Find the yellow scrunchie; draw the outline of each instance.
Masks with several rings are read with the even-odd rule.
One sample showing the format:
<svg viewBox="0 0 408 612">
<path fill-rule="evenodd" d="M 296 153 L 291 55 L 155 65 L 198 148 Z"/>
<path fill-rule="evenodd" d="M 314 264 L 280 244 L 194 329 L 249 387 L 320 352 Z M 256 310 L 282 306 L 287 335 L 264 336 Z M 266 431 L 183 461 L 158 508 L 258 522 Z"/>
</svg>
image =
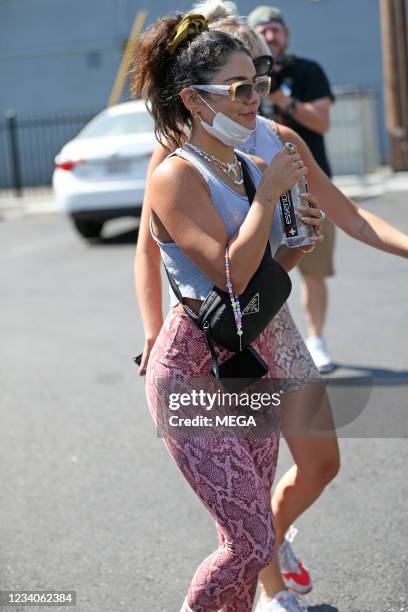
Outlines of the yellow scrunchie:
<svg viewBox="0 0 408 612">
<path fill-rule="evenodd" d="M 209 29 L 205 18 L 203 15 L 194 13 L 187 13 L 174 29 L 170 37 L 167 49 L 170 54 L 173 55 L 179 45 L 192 35 L 198 34 Z"/>
</svg>

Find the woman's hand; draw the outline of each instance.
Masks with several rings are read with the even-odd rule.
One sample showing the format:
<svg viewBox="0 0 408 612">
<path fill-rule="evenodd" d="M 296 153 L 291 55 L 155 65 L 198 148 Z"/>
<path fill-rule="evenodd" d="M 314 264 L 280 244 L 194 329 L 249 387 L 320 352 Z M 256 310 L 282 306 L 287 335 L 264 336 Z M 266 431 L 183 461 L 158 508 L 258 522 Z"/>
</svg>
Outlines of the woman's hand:
<svg viewBox="0 0 408 612">
<path fill-rule="evenodd" d="M 140 366 L 138 372 L 140 376 L 144 376 L 146 373 L 147 366 L 150 354 L 155 342 L 156 338 L 152 338 L 150 339 L 146 339 L 144 347 Z"/>
<path fill-rule="evenodd" d="M 274 193 L 278 192 L 280 195 L 289 190 L 299 181 L 301 177 L 307 175 L 308 171 L 307 167 L 305 166 L 301 157 L 298 153 L 290 154 L 285 150 L 282 150 L 274 157 L 268 166 L 264 170 L 262 179 L 257 191 L 257 196 L 261 201 L 263 196 L 268 196 L 268 193 Z"/>
<path fill-rule="evenodd" d="M 313 233 L 310 239 L 316 244 L 324 240 L 324 238 L 321 230 L 323 226 L 325 216 L 318 207 L 318 203 L 316 197 L 310 193 L 302 193 L 300 196 L 302 200 L 306 201 L 309 205 L 303 206 L 298 209 L 302 215 L 301 219 L 304 224 L 313 226 Z"/>
</svg>

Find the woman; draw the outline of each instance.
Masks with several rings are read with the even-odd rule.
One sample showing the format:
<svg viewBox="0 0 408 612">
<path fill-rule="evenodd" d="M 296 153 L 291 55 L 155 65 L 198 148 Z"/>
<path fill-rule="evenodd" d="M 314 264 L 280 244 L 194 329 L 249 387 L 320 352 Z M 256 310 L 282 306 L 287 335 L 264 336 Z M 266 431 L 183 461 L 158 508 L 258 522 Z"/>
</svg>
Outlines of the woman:
<svg viewBox="0 0 408 612">
<path fill-rule="evenodd" d="M 241 293 L 256 270 L 268 240 L 280 244 L 280 233 L 273 232 L 277 198 L 308 172 L 298 155 L 280 151 L 268 167 L 259 159 L 256 164 L 247 156 L 246 161 L 255 182 L 256 194 L 250 210 L 233 144 L 255 129 L 261 93 L 267 94 L 266 81 L 258 78 L 251 57 L 242 43 L 222 32 L 208 31 L 204 18 L 192 17 L 160 20 L 141 36 L 136 49 L 137 62 L 133 92 L 144 95 L 152 111 L 158 135 L 174 145 L 185 144 L 151 173 L 146 194 L 146 203 L 151 215 L 151 230 L 176 279 L 186 304 L 196 311 L 213 284 L 225 290 L 224 252 L 228 246 L 232 283 L 235 293 Z M 269 494 L 276 468 L 279 433 L 265 438 L 222 438 L 173 436 L 165 439 L 164 443 L 188 482 L 214 517 L 220 538 L 220 547 L 200 565 L 192 581 L 182 611 L 251 611 L 259 572 L 272 560 L 274 549 L 274 530 Z M 157 336 L 146 370 L 146 390 L 149 408 L 156 423 L 163 403 L 159 384 L 210 374 L 211 360 L 204 336 L 175 300 Z M 268 333 L 264 330 L 253 345 L 273 371 L 273 363 Z M 320 228 L 322 219 L 311 194 L 305 196 L 312 208 L 304 207 L 305 222 Z M 286 267 L 292 267 L 303 254 L 299 249 L 281 248 L 276 258 Z M 219 350 L 219 360 L 224 361 L 230 354 L 225 350 Z M 190 130 L 189 145 L 185 143 L 186 130 Z M 227 166 L 234 166 L 235 172 L 226 171 Z M 314 241 L 322 239 L 318 231 Z M 219 118 L 212 126 L 214 114 Z"/>
<path fill-rule="evenodd" d="M 310 577 L 293 554 L 283 536 L 292 522 L 314 502 L 339 469 L 338 445 L 333 437 L 314 439 L 290 436 L 290 422 L 287 426 L 287 442 L 296 463 L 282 478 L 275 489 L 272 500 L 276 529 L 276 537 L 285 586 L 302 594 L 311 590 Z M 356 206 L 338 190 L 320 170 L 303 141 L 291 129 L 258 119 L 256 134 L 243 147 L 249 152 L 254 152 L 269 162 L 282 146 L 280 140 L 295 142 L 309 169 L 308 181 L 313 192 L 317 194 L 324 210 L 338 226 L 354 238 L 377 248 L 402 256 L 408 257 L 408 238 L 374 215 Z M 160 254 L 148 231 L 148 207 L 145 201 L 140 227 L 135 264 L 136 285 L 145 331 L 146 339 L 140 373 L 144 374 L 150 351 L 156 339 L 163 321 L 160 273 Z M 282 376 L 294 378 L 294 369 L 305 377 L 318 376 L 286 305 L 271 324 L 269 339 L 274 356 L 275 366 L 279 367 Z M 245 42 L 253 56 L 263 55 L 266 51 L 255 43 L 253 33 L 243 24 L 230 18 L 212 25 L 213 29 L 225 29 Z M 261 579 L 265 593 L 271 596 L 261 601 L 266 605 L 261 609 L 272 610 L 274 596 L 284 588 L 276 560 L 261 573 Z M 170 151 L 158 146 L 153 156 L 149 170 L 149 175 Z M 285 341 L 289 333 L 292 339 L 290 352 Z"/>
</svg>

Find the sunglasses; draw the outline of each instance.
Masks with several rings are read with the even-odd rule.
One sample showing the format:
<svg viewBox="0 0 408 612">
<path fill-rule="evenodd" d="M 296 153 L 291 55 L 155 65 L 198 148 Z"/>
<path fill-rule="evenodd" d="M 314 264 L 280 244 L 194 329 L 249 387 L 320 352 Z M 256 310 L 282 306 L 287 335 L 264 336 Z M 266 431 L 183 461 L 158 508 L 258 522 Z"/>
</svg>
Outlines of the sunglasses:
<svg viewBox="0 0 408 612">
<path fill-rule="evenodd" d="M 258 76 L 254 82 L 248 80 L 235 82 L 231 85 L 191 85 L 190 88 L 220 95 L 228 96 L 233 101 L 237 101 L 243 103 L 249 102 L 253 95 L 254 90 L 260 97 L 264 97 L 268 95 L 270 90 L 271 80 L 270 76 Z"/>
<path fill-rule="evenodd" d="M 269 55 L 261 55 L 253 58 L 253 62 L 258 76 L 263 76 L 270 75 L 274 65 L 274 58 Z"/>
</svg>

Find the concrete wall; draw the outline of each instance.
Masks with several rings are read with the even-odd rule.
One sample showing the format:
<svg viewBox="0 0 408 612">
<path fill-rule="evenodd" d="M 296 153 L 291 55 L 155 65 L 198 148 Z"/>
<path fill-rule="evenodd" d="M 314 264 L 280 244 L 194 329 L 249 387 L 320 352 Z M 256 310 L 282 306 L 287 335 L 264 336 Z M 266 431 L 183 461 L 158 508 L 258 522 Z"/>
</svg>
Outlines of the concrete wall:
<svg viewBox="0 0 408 612">
<path fill-rule="evenodd" d="M 274 0 L 272 4 L 284 11 L 288 27 L 292 35 L 292 43 L 290 48 L 293 52 L 318 61 L 324 68 L 333 85 L 350 85 L 374 90 L 379 97 L 379 126 L 382 157 L 385 158 L 388 146 L 384 124 L 383 77 L 382 66 L 379 4 L 378 0 L 291 0 Z M 239 4 L 246 13 L 254 5 L 250 2 L 243 2 Z"/>
<path fill-rule="evenodd" d="M 15 108 L 19 114 L 35 114 L 100 109 L 107 103 L 120 61 L 122 48 L 137 12 L 145 7 L 149 10 L 147 24 L 158 16 L 178 8 L 182 13 L 190 8 L 190 2 L 185 0 L 152 0 L 148 3 L 134 0 L 29 0 L 0 0 L 0 118 L 8 108 Z M 291 51 L 319 61 L 326 70 L 333 85 L 351 85 L 373 90 L 379 95 L 379 121 L 382 158 L 387 159 L 387 140 L 384 127 L 383 82 L 378 0 L 273 0 L 273 4 L 284 10 L 292 36 Z M 241 14 L 246 14 L 258 4 L 244 0 L 238 3 Z"/>
</svg>

